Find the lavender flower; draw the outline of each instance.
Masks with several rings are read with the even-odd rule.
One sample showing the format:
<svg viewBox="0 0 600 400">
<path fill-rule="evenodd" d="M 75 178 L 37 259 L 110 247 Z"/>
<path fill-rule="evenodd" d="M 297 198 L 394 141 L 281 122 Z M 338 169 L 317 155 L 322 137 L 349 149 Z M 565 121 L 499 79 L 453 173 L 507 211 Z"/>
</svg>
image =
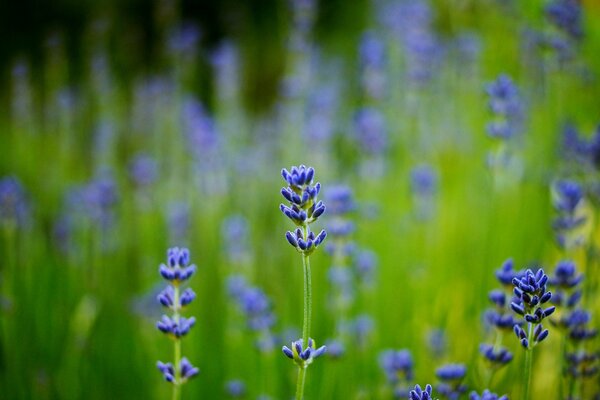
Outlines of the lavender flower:
<svg viewBox="0 0 600 400">
<path fill-rule="evenodd" d="M 226 382 L 225 386 L 225 390 L 227 394 L 231 397 L 236 398 L 240 398 L 244 396 L 246 392 L 246 386 L 243 381 L 239 380 L 231 380 Z"/>
<path fill-rule="evenodd" d="M 512 310 L 517 314 L 523 316 L 524 321 L 529 325 L 529 329 L 527 333 L 520 325 L 514 324 L 514 331 L 524 348 L 529 349 L 536 344 L 542 342 L 548 335 L 548 329 L 543 329 L 542 320 L 551 315 L 555 310 L 554 306 L 544 308 L 541 306 L 550 301 L 552 297 L 552 293 L 546 290 L 546 285 L 548 281 L 548 276 L 544 273 L 543 269 L 539 269 L 536 273 L 528 269 L 523 277 L 513 279 L 514 291 L 515 298 L 511 305 Z M 536 329 L 531 329 L 534 324 Z"/>
<path fill-rule="evenodd" d="M 581 39 L 583 35 L 582 19 L 582 8 L 580 3 L 576 0 L 553 0 L 545 8 L 546 15 L 549 21 L 558 29 L 566 34 L 569 38 L 577 41 Z"/>
<path fill-rule="evenodd" d="M 374 32 L 368 31 L 362 37 L 359 50 L 359 54 L 362 72 L 361 77 L 363 88 L 370 98 L 379 99 L 383 97 L 386 87 L 385 64 L 385 44 L 378 38 Z"/>
<path fill-rule="evenodd" d="M 424 164 L 413 167 L 410 177 L 411 181 L 411 189 L 413 196 L 414 207 L 416 215 L 419 219 L 426 220 L 430 218 L 434 210 L 434 197 L 437 191 L 438 181 L 438 177 L 436 172 L 431 166 Z"/>
<path fill-rule="evenodd" d="M 303 346 L 303 341 L 302 339 L 292 342 L 290 348 L 283 346 L 282 350 L 284 355 L 293 360 L 300 368 L 304 369 L 317 358 L 326 352 L 326 347 L 322 346 L 318 348 L 315 348 L 314 340 L 311 337 L 308 342 L 309 345 L 305 348 Z"/>
<path fill-rule="evenodd" d="M 22 226 L 27 220 L 29 212 L 29 208 L 26 199 L 25 192 L 20 182 L 16 177 L 9 176 L 0 179 L 0 226 Z"/>
<path fill-rule="evenodd" d="M 250 236 L 248 221 L 241 215 L 232 215 L 224 220 L 221 227 L 222 235 L 228 257 L 233 263 L 243 263 L 249 256 L 249 234 Z"/>
<path fill-rule="evenodd" d="M 400 382 L 410 382 L 413 378 L 413 360 L 410 351 L 405 349 L 401 350 L 386 350 L 380 353 L 379 362 L 386 376 L 389 383 L 395 385 Z"/>
<path fill-rule="evenodd" d="M 522 116 L 522 104 L 518 90 L 511 78 L 506 75 L 499 75 L 496 80 L 487 85 L 486 92 L 489 97 L 489 105 L 491 112 L 495 115 L 495 120 L 487 124 L 487 132 L 491 137 L 503 140 L 509 140 L 515 136 L 520 130 L 520 123 Z"/>
<path fill-rule="evenodd" d="M 158 176 L 158 166 L 155 159 L 148 155 L 143 153 L 140 153 L 131 160 L 129 168 L 131 178 L 137 187 L 146 187 L 155 182 Z"/>
<path fill-rule="evenodd" d="M 466 392 L 467 388 L 462 382 L 466 374 L 466 367 L 462 364 L 447 364 L 440 367 L 436 370 L 436 376 L 441 382 L 436 386 L 436 390 L 441 394 L 445 396 L 450 400 L 457 400 L 462 394 Z"/>
<path fill-rule="evenodd" d="M 382 113 L 378 110 L 374 108 L 369 108 L 365 107 L 357 111 L 354 117 L 354 121 L 355 131 L 361 147 L 368 155 L 372 157 L 381 155 L 386 150 L 388 143 L 386 122 Z"/>
<path fill-rule="evenodd" d="M 199 370 L 190 363 L 186 357 L 181 358 L 181 338 L 188 333 L 196 321 L 194 317 L 186 318 L 180 315 L 183 308 L 192 302 L 196 295 L 189 287 L 182 292 L 180 286 L 190 278 L 196 269 L 195 265 L 189 265 L 190 258 L 188 249 L 175 247 L 168 250 L 167 255 L 167 264 L 160 264 L 159 271 L 161 276 L 171 283 L 156 297 L 160 304 L 169 309 L 172 313 L 171 317 L 164 315 L 156 325 L 159 330 L 174 339 L 174 363 L 157 362 L 157 366 L 166 381 L 173 383 L 173 398 L 178 399 L 180 395 L 180 386 L 188 380 L 198 374 Z"/>
<path fill-rule="evenodd" d="M 508 400 L 508 398 L 506 395 L 500 396 L 485 389 L 481 395 L 480 396 L 477 392 L 473 391 L 469 394 L 469 400 Z"/>
<path fill-rule="evenodd" d="M 326 233 L 323 229 L 317 236 L 309 229 L 309 225 L 316 221 L 325 211 L 325 206 L 322 201 L 316 200 L 321 188 L 320 183 L 316 183 L 313 187 L 314 168 L 302 166 L 298 167 L 292 167 L 290 173 L 285 169 L 282 170 L 282 175 L 288 186 L 281 189 L 281 193 L 286 200 L 289 201 L 289 206 L 281 204 L 280 209 L 287 217 L 299 227 L 293 233 L 289 231 L 285 234 L 289 243 L 301 253 L 308 256 L 325 240 Z"/>
<path fill-rule="evenodd" d="M 581 203 L 583 202 L 584 196 L 583 188 L 577 182 L 569 180 L 557 181 L 554 187 L 554 199 L 553 203 L 558 215 L 553 222 L 553 228 L 556 234 L 556 238 L 559 245 L 566 249 L 581 245 L 585 242 L 585 237 L 576 230 L 586 222 L 586 217 L 579 212 Z"/>
<path fill-rule="evenodd" d="M 410 391 L 409 396 L 409 400 L 431 400 L 433 399 L 432 394 L 432 386 L 429 384 L 427 384 L 424 390 L 417 384 L 414 389 Z"/>
<path fill-rule="evenodd" d="M 288 242 L 302 254 L 304 282 L 304 307 L 302 339 L 293 342 L 291 349 L 284 346 L 282 350 L 287 357 L 293 359 L 298 366 L 299 370 L 296 393 L 296 400 L 302 400 L 304 393 L 304 386 L 307 368 L 314 358 L 319 356 L 326 351 L 325 345 L 315 350 L 314 342 L 310 337 L 310 329 L 312 309 L 312 290 L 310 260 L 309 256 L 324 240 L 327 233 L 323 230 L 316 236 L 310 229 L 310 225 L 318 219 L 325 211 L 325 205 L 317 199 L 321 187 L 318 182 L 313 186 L 314 168 L 302 165 L 298 167 L 292 166 L 290 171 L 283 169 L 281 173 L 288 186 L 281 189 L 281 194 L 289 203 L 289 207 L 281 203 L 280 210 L 298 227 L 294 233 L 287 231 L 286 236 Z"/>
<path fill-rule="evenodd" d="M 512 361 L 513 357 L 512 353 L 506 349 L 502 347 L 495 348 L 495 346 L 487 344 L 481 344 L 479 349 L 481 353 L 484 357 L 492 366 L 496 368 L 507 364 Z"/>
</svg>

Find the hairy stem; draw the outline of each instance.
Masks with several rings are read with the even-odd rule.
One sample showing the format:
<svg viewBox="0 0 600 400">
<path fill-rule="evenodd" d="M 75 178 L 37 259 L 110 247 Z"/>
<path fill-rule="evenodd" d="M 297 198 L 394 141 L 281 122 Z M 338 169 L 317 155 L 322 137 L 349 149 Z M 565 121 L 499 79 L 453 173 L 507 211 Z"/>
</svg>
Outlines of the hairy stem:
<svg viewBox="0 0 600 400">
<path fill-rule="evenodd" d="M 172 400 L 180 400 L 180 391 L 181 377 L 180 371 L 181 349 L 181 339 L 176 337 L 174 341 L 174 379 L 173 385 Z M 173 318 L 176 323 L 179 324 L 180 317 L 179 313 L 180 295 L 179 285 L 174 285 L 174 305 L 173 312 L 174 310 Z"/>
<path fill-rule="evenodd" d="M 310 336 L 310 328 L 312 309 L 312 294 L 311 279 L 310 260 L 308 255 L 303 253 L 302 253 L 304 281 L 304 302 L 303 325 L 302 337 L 303 343 L 303 348 L 306 349 L 308 345 Z M 303 400 L 304 388 L 306 377 L 306 367 L 299 367 L 296 393 L 296 400 Z M 308 237 L 308 227 L 304 225 L 303 229 L 304 233 L 304 237 Z"/>
<path fill-rule="evenodd" d="M 526 349 L 525 357 L 524 386 L 523 400 L 529 400 L 532 373 L 531 368 L 532 370 L 533 352 L 533 343 L 532 341 L 533 337 L 532 333 L 533 331 L 531 323 L 528 323 L 528 336 L 529 344 L 530 348 Z"/>
</svg>

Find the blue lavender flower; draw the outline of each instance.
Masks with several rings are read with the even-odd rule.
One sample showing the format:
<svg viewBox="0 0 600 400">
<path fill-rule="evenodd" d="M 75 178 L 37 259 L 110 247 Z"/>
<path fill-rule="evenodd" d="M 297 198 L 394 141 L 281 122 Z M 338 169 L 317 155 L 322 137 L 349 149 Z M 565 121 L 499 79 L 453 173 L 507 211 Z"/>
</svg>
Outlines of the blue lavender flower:
<svg viewBox="0 0 600 400">
<path fill-rule="evenodd" d="M 435 171 L 431 166 L 426 164 L 422 164 L 414 167 L 411 172 L 411 188 L 413 192 L 421 196 L 430 196 L 436 193 L 437 185 L 437 175 Z"/>
<path fill-rule="evenodd" d="M 580 3 L 576 0 L 554 0 L 545 7 L 546 15 L 549 21 L 570 38 L 574 40 L 578 40 L 582 38 L 583 34 L 582 19 L 582 8 Z"/>
<path fill-rule="evenodd" d="M 462 364 L 447 364 L 436 369 L 436 376 L 441 382 L 436 386 L 436 390 L 442 395 L 446 397 L 450 400 L 457 400 L 462 394 L 466 392 L 467 388 L 462 382 L 467 372 L 466 366 Z"/>
<path fill-rule="evenodd" d="M 307 142 L 317 144 L 316 147 L 327 151 L 327 145 L 329 141 L 333 136 L 335 132 L 335 114 L 338 109 L 339 97 L 339 90 L 336 86 L 324 84 L 316 87 L 314 91 L 309 97 L 307 107 L 306 118 L 307 118 L 304 131 Z"/>
<path fill-rule="evenodd" d="M 139 187 L 144 187 L 149 186 L 156 181 L 158 174 L 158 166 L 155 159 L 144 153 L 139 153 L 130 161 L 129 168 L 130 176 L 134 183 Z"/>
<path fill-rule="evenodd" d="M 259 288 L 248 285 L 245 279 L 239 275 L 232 275 L 227 280 L 227 285 L 229 294 L 235 301 L 238 307 L 246 318 L 247 328 L 259 335 L 256 342 L 259 349 L 263 351 L 272 351 L 274 338 L 271 332 L 271 328 L 275 323 L 275 316 L 272 310 L 272 305 L 270 300 L 264 292 Z"/>
<path fill-rule="evenodd" d="M 289 201 L 289 206 L 281 204 L 280 209 L 287 217 L 299 227 L 293 233 L 289 231 L 286 234 L 286 238 L 291 245 L 296 248 L 298 252 L 309 255 L 325 240 L 326 233 L 323 229 L 317 236 L 307 227 L 315 221 L 325 212 L 325 206 L 322 201 L 318 201 L 317 197 L 320 191 L 321 185 L 317 182 L 313 187 L 314 168 L 302 165 L 298 167 L 293 166 L 289 172 L 284 168 L 282 171 L 282 175 L 288 186 L 281 189 L 281 193 L 286 200 Z"/>
<path fill-rule="evenodd" d="M 368 284 L 372 283 L 373 279 L 377 266 L 378 260 L 377 255 L 373 251 L 364 249 L 360 249 L 356 254 L 354 258 L 354 267 L 360 282 L 364 284 Z"/>
<path fill-rule="evenodd" d="M 343 356 L 345 352 L 345 347 L 342 341 L 341 341 L 337 339 L 331 339 L 324 342 L 326 343 L 327 355 L 332 358 L 337 359 Z"/>
<path fill-rule="evenodd" d="M 401 381 L 407 382 L 413 380 L 413 361 L 412 356 L 409 350 L 401 349 L 403 350 L 386 350 L 380 353 L 379 360 L 380 365 L 384 372 L 390 384 L 395 384 Z"/>
<path fill-rule="evenodd" d="M 424 390 L 417 384 L 414 389 L 410 391 L 409 396 L 409 400 L 431 400 L 433 399 L 432 394 L 432 386 L 429 384 L 427 384 Z"/>
<path fill-rule="evenodd" d="M 239 398 L 244 396 L 246 392 L 246 386 L 243 381 L 239 380 L 235 379 L 237 380 L 230 380 L 226 382 L 225 386 L 225 390 L 227 394 L 231 397 L 235 398 Z"/>
<path fill-rule="evenodd" d="M 223 221 L 221 228 L 222 235 L 228 257 L 232 262 L 241 263 L 249 256 L 249 228 L 247 219 L 241 215 L 231 215 Z"/>
<path fill-rule="evenodd" d="M 487 85 L 486 90 L 489 97 L 488 104 L 492 113 L 496 116 L 495 120 L 487 124 L 487 132 L 491 137 L 503 140 L 509 140 L 515 136 L 520 130 L 520 123 L 522 116 L 522 104 L 518 90 L 511 78 L 506 75 L 499 75 L 496 80 Z"/>
<path fill-rule="evenodd" d="M 429 2 L 422 0 L 390 2 L 389 7 L 383 8 L 381 17 L 384 24 L 390 28 L 394 35 L 400 40 L 406 61 L 406 74 L 409 81 L 418 85 L 428 83 L 435 74 L 444 55 L 444 49 L 432 26 L 434 17 L 432 8 Z"/>
<path fill-rule="evenodd" d="M 592 377 L 598 373 L 600 369 L 599 363 L 600 357 L 600 352 L 591 353 L 583 351 L 568 353 L 566 357 L 567 362 L 566 373 L 570 376 L 575 379 Z"/>
<path fill-rule="evenodd" d="M 197 267 L 194 264 L 188 265 L 190 261 L 189 251 L 185 248 L 174 247 L 169 249 L 167 255 L 167 264 L 160 264 L 159 271 L 162 277 L 167 280 L 172 282 L 177 285 L 178 284 L 189 279 L 195 272 Z"/>
<path fill-rule="evenodd" d="M 190 223 L 190 208 L 188 204 L 184 202 L 176 201 L 178 202 L 173 202 L 168 205 L 167 214 L 167 222 L 170 240 L 173 242 L 182 242 L 188 234 Z"/>
<path fill-rule="evenodd" d="M 371 97 L 375 99 L 380 99 L 384 94 L 386 87 L 385 64 L 385 45 L 372 30 L 364 33 L 361 39 L 359 50 L 359 55 L 362 72 L 361 77 L 362 85 L 366 93 Z"/>
<path fill-rule="evenodd" d="M 514 277 L 520 277 L 525 273 L 518 271 L 514 271 L 514 261 L 510 258 L 503 262 L 502 266 L 495 272 L 496 277 L 501 284 L 505 287 L 512 289 L 513 284 L 512 282 Z"/>
<path fill-rule="evenodd" d="M 26 199 L 25 192 L 20 182 L 16 177 L 9 176 L 0 179 L 0 225 L 10 225 L 22 226 L 27 220 L 29 212 L 29 208 Z"/>
<path fill-rule="evenodd" d="M 185 382 L 199 373 L 198 369 L 191 364 L 187 358 L 181 358 L 181 338 L 188 333 L 196 321 L 194 317 L 188 318 L 181 316 L 181 311 L 194 300 L 195 294 L 190 288 L 180 291 L 180 285 L 189 279 L 196 269 L 195 265 L 188 266 L 190 258 L 188 249 L 175 247 L 168 250 L 167 255 L 167 264 L 160 264 L 159 271 L 163 278 L 171 283 L 157 295 L 157 301 L 172 312 L 172 316 L 163 315 L 156 325 L 159 330 L 174 339 L 175 356 L 173 363 L 158 362 L 157 367 L 162 374 L 166 381 L 173 383 L 173 397 L 178 399 L 179 387 Z"/>
<path fill-rule="evenodd" d="M 555 287 L 551 301 L 555 305 L 571 309 L 578 304 L 582 296 L 582 290 L 578 288 L 583 280 L 583 274 L 577 274 L 575 264 L 571 261 L 563 260 L 556 265 L 553 276 L 549 277 L 548 285 Z"/>
<path fill-rule="evenodd" d="M 413 201 L 415 210 L 417 217 L 423 220 L 430 219 L 434 210 L 434 197 L 437 191 L 438 181 L 438 176 L 435 170 L 430 165 L 423 164 L 413 167 L 410 176 L 411 189 L 413 196 Z"/>
<path fill-rule="evenodd" d="M 303 346 L 303 340 L 299 339 L 291 343 L 290 348 L 283 346 L 282 350 L 285 356 L 291 359 L 301 368 L 305 368 L 317 358 L 326 352 L 326 346 L 322 346 L 318 348 L 315 348 L 315 344 L 313 339 L 309 337 L 308 345 L 305 349 Z"/>
<path fill-rule="evenodd" d="M 493 367 L 497 367 L 505 365 L 512 361 L 513 357 L 511 352 L 505 348 L 501 347 L 496 348 L 495 346 L 488 344 L 481 344 L 479 349 L 481 353 L 484 357 Z"/>
<path fill-rule="evenodd" d="M 364 314 L 358 316 L 353 320 L 349 322 L 348 327 L 349 334 L 355 338 L 351 341 L 355 343 L 359 346 L 364 346 L 370 333 L 372 332 L 374 325 L 373 319 L 368 315 Z"/>
<path fill-rule="evenodd" d="M 583 188 L 577 182 L 569 180 L 562 180 L 557 182 L 554 186 L 555 195 L 553 203 L 558 215 L 553 222 L 553 227 L 555 231 L 558 244 L 565 248 L 569 248 L 583 243 L 584 237 L 578 234 L 575 230 L 579 227 L 586 221 L 586 217 L 578 214 L 579 206 L 583 202 L 584 194 Z"/>
<path fill-rule="evenodd" d="M 473 391 L 469 394 L 469 400 L 508 400 L 508 398 L 506 395 L 500 396 L 485 389 L 481 395 L 480 396 L 477 392 Z"/>
<path fill-rule="evenodd" d="M 174 54 L 187 55 L 185 54 L 193 53 L 196 48 L 200 38 L 200 32 L 197 26 L 187 23 L 183 25 L 175 27 L 169 34 L 167 41 L 168 49 Z"/>
<path fill-rule="evenodd" d="M 541 306 L 551 300 L 552 293 L 546 290 L 546 285 L 548 281 L 548 276 L 544 273 L 543 269 L 539 269 L 536 273 L 528 269 L 523 277 L 513 279 L 514 291 L 515 298 L 511 305 L 512 310 L 519 315 L 523 316 L 525 322 L 529 324 L 530 328 L 528 333 L 519 325 L 514 325 L 514 331 L 524 348 L 528 349 L 545 339 L 548 335 L 548 329 L 543 329 L 542 320 L 551 315 L 555 310 L 554 306 L 544 308 Z M 534 329 L 530 329 L 532 325 L 536 325 Z"/>
<path fill-rule="evenodd" d="M 366 152 L 370 156 L 379 156 L 386 150 L 388 145 L 386 121 L 382 113 L 376 108 L 365 107 L 357 111 L 354 116 L 354 127 L 362 150 Z"/>
<path fill-rule="evenodd" d="M 429 349 L 434 356 L 434 357 L 439 358 L 443 356 L 447 349 L 447 341 L 446 334 L 443 329 L 437 328 L 430 331 L 427 336 L 427 344 Z"/>
</svg>

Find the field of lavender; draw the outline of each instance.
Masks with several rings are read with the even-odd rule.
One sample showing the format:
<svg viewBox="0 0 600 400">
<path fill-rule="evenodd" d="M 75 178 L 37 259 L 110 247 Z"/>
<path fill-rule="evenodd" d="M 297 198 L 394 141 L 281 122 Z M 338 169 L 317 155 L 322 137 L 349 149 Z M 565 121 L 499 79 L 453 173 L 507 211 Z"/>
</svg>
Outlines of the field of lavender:
<svg viewBox="0 0 600 400">
<path fill-rule="evenodd" d="M 16 56 L 7 71 L 0 97 L 0 287 L 0 399 L 363 399 L 462 400 L 600 399 L 600 344 L 598 338 L 600 235 L 600 5 L 594 0 L 475 1 L 375 0 L 368 3 L 364 26 L 347 29 L 350 35 L 317 36 L 315 26 L 323 1 L 294 0 L 286 2 L 288 19 L 275 100 L 260 109 L 253 107 L 255 68 L 269 69 L 270 59 L 256 54 L 250 41 L 232 37 L 212 47 L 200 46 L 202 29 L 182 17 L 166 21 L 155 45 L 161 64 L 124 81 L 116 65 L 125 65 L 131 41 L 109 42 L 112 21 L 100 18 L 85 31 L 79 77 L 74 80 L 61 30 L 47 35 L 42 60 Z"/>
</svg>

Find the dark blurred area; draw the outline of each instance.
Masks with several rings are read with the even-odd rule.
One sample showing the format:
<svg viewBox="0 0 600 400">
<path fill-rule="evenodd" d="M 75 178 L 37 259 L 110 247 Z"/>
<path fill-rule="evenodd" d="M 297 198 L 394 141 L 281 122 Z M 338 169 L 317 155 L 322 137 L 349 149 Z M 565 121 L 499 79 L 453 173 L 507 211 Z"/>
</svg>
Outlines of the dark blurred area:
<svg viewBox="0 0 600 400">
<path fill-rule="evenodd" d="M 169 29 L 182 24 L 196 26 L 200 31 L 198 73 L 192 89 L 205 98 L 210 97 L 210 70 L 206 68 L 208 52 L 226 38 L 233 39 L 240 45 L 244 68 L 244 96 L 251 109 L 264 109 L 272 102 L 285 66 L 285 48 L 292 17 L 290 0 L 225 0 L 221 1 L 123 0 L 100 1 L 88 0 L 60 0 L 56 1 L 25 0 L 0 2 L 0 35 L 4 38 L 0 45 L 0 69 L 4 81 L 10 76 L 10 67 L 17 58 L 30 59 L 34 77 L 39 73 L 59 39 L 64 52 L 61 56 L 68 67 L 67 81 L 72 85 L 78 83 L 85 68 L 86 57 L 92 50 L 94 41 L 101 36 L 106 50 L 112 56 L 110 61 L 119 81 L 125 85 L 141 73 L 161 73 L 166 65 L 161 47 Z M 353 43 L 353 37 L 366 20 L 367 1 L 361 0 L 348 4 L 339 0 L 327 0 L 317 5 L 318 14 L 313 29 L 316 38 L 325 43 L 341 43 L 330 38 L 347 37 L 340 42 Z M 335 51 L 344 51 L 343 45 Z M 347 51 L 354 50 L 349 45 Z"/>
</svg>

